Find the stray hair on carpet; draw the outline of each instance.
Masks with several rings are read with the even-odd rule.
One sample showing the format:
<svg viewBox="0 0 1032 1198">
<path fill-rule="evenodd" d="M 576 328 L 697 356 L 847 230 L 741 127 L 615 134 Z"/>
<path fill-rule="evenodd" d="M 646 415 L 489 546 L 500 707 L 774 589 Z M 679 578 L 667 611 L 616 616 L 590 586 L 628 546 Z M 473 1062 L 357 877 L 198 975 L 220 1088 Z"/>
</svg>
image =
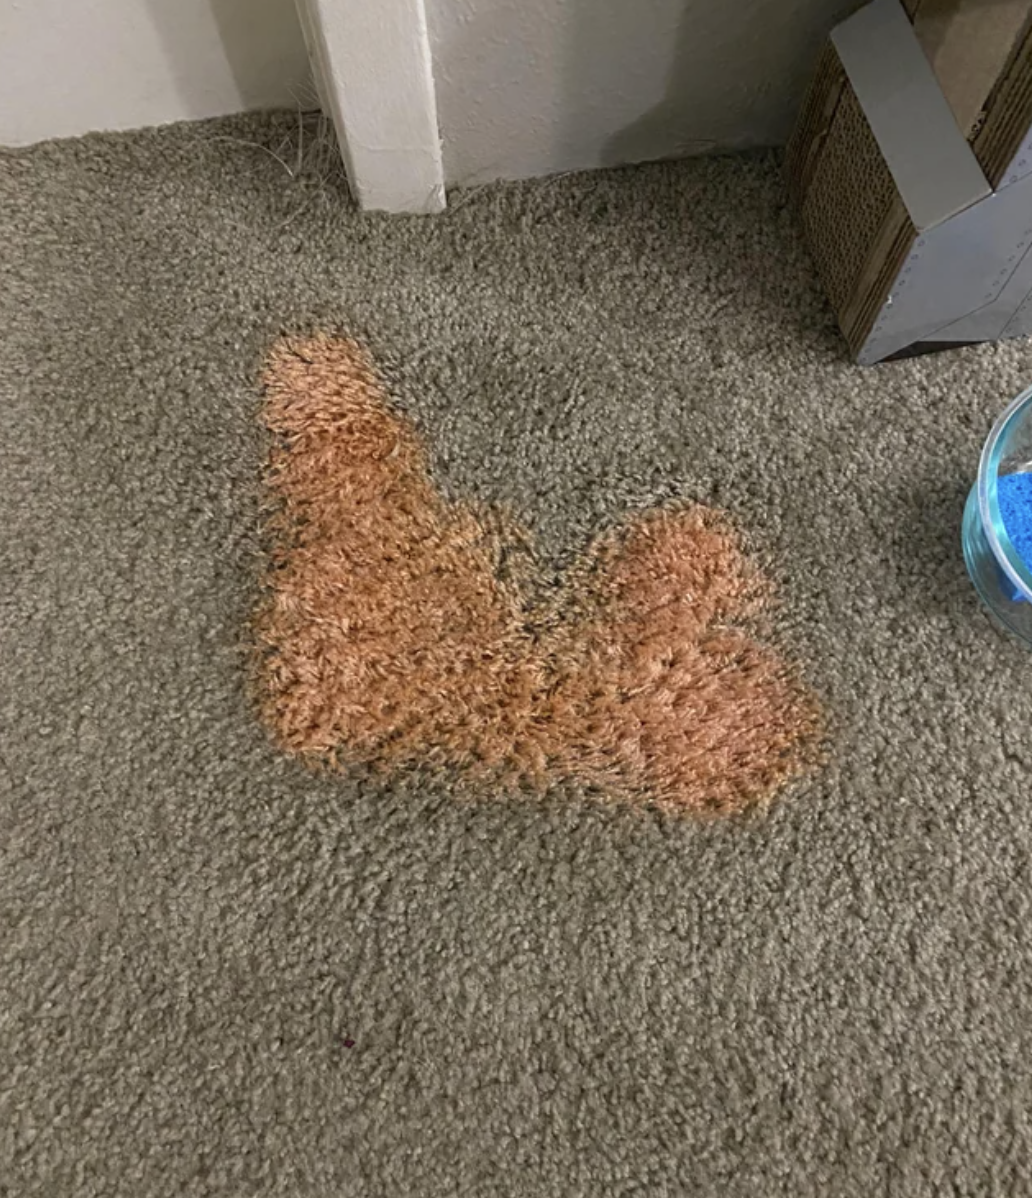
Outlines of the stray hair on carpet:
<svg viewBox="0 0 1032 1198">
<path fill-rule="evenodd" d="M 765 799 L 817 761 L 821 729 L 819 706 L 790 663 L 755 638 L 755 620 L 772 596 L 772 586 L 747 556 L 725 515 L 699 504 L 668 506 L 634 514 L 591 544 L 557 590 L 540 586 L 528 534 L 499 512 L 445 499 L 431 480 L 426 454 L 414 427 L 392 407 L 368 353 L 353 340 L 316 335 L 285 338 L 273 348 L 264 371 L 264 420 L 275 438 L 268 473 L 270 551 L 265 594 L 256 620 L 258 693 L 261 716 L 281 749 L 343 769 L 358 763 L 388 772 L 414 767 L 445 768 L 473 783 L 524 786 L 539 792 L 560 781 L 576 781 L 612 796 L 692 812 L 731 812 Z"/>
</svg>

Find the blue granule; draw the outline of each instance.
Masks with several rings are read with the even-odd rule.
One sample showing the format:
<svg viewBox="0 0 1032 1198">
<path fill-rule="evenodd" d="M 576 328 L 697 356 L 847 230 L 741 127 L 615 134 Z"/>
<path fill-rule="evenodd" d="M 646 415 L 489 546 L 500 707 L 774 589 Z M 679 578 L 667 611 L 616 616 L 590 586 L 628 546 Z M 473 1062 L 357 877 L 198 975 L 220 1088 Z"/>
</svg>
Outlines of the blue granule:
<svg viewBox="0 0 1032 1198">
<path fill-rule="evenodd" d="M 1032 572 L 1032 472 L 998 476 L 997 492 L 1000 514 L 1010 542 L 1028 569 Z M 1010 597 L 1016 600 L 1023 597 L 1018 592 Z"/>
</svg>

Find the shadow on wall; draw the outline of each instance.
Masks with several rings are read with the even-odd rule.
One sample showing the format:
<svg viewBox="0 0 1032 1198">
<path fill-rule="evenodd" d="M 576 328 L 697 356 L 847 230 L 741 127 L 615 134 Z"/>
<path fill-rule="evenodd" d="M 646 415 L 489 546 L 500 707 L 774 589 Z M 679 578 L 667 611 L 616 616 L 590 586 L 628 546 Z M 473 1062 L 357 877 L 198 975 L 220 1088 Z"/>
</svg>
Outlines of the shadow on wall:
<svg viewBox="0 0 1032 1198">
<path fill-rule="evenodd" d="M 217 26 L 224 51 L 245 108 L 259 108 L 280 102 L 269 98 L 286 93 L 306 108 L 317 107 L 318 101 L 311 79 L 309 61 L 294 0 L 208 0 Z M 293 95 L 300 89 L 305 94 Z"/>
<path fill-rule="evenodd" d="M 308 58 L 293 0 L 143 0 L 158 37 L 183 106 L 189 114 L 198 117 L 243 110 L 296 105 L 311 107 L 316 103 L 310 76 Z"/>
<path fill-rule="evenodd" d="M 426 0 L 433 47 L 438 109 L 448 182 L 468 185 L 500 178 L 517 178 L 785 141 L 821 42 L 838 20 L 861 5 L 859 0 Z"/>
<path fill-rule="evenodd" d="M 606 130 L 597 152 L 599 165 L 608 166 L 785 142 L 821 43 L 836 23 L 860 7 L 864 0 L 747 0 L 736 3 L 694 0 L 576 0 L 579 16 L 572 32 L 566 76 L 568 88 L 561 139 L 565 151 Z M 647 102 L 636 118 L 626 123 L 627 113 L 643 99 Z"/>
</svg>

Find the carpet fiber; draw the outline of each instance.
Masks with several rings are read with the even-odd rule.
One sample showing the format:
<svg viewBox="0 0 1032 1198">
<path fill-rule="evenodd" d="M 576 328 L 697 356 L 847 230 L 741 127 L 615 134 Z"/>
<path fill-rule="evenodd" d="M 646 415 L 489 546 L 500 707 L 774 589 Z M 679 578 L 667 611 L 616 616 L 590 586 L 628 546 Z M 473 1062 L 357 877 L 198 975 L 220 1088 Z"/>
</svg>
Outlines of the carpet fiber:
<svg viewBox="0 0 1032 1198">
<path fill-rule="evenodd" d="M 460 193 L 440 219 L 359 217 L 330 178 L 292 169 L 291 118 L 274 115 L 44 146 L 0 158 L 2 436 L 0 440 L 0 794 L 0 1191 L 16 1196 L 302 1196 L 899 1195 L 1032 1193 L 1032 658 L 982 615 L 964 575 L 957 541 L 962 502 L 992 417 L 1032 374 L 1029 344 L 987 346 L 860 371 L 848 363 L 788 211 L 773 156 L 701 160 Z M 532 533 L 550 570 L 563 571 L 598 534 L 644 506 L 699 502 L 726 509 L 779 584 L 774 636 L 817 688 L 829 721 L 830 761 L 764 812 L 715 822 L 601 802 L 569 783 L 536 798 L 498 786 L 472 803 L 436 776 L 315 775 L 269 742 L 249 694 L 247 629 L 263 576 L 261 363 L 282 333 L 320 327 L 369 345 L 397 404 L 424 440 L 434 482 L 451 501 L 507 507 Z"/>
</svg>

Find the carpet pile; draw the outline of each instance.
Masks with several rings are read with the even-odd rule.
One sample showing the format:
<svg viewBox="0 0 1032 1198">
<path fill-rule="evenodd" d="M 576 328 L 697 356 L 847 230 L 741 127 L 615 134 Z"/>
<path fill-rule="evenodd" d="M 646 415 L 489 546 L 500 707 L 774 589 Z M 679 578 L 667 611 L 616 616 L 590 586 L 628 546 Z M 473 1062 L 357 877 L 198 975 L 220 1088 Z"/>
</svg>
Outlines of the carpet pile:
<svg viewBox="0 0 1032 1198">
<path fill-rule="evenodd" d="M 1032 1193 L 1032 696 L 1028 652 L 989 623 L 965 578 L 957 537 L 963 503 L 992 417 L 1032 376 L 1028 343 L 985 346 L 861 371 L 849 363 L 786 206 L 776 155 L 705 159 L 461 192 L 440 219 L 359 216 L 333 177 L 293 168 L 297 119 L 286 113 L 46 145 L 0 156 L 0 579 L 0 1191 L 23 1198 L 546 1196 L 848 1196 Z M 645 510 L 723 509 L 780 596 L 763 639 L 813 687 L 827 716 L 829 759 L 768 805 L 715 821 L 645 805 L 601 802 L 580 777 L 557 779 L 539 795 L 505 781 L 477 783 L 472 802 L 441 772 L 415 767 L 386 778 L 359 762 L 316 774 L 269 739 L 249 690 L 250 632 L 266 569 L 262 368 L 281 337 L 316 330 L 365 344 L 420 447 L 435 494 L 457 522 L 502 508 L 534 538 L 537 578 L 563 578 L 598 539 Z M 519 552 L 489 572 L 509 587 L 525 568 Z"/>
</svg>

